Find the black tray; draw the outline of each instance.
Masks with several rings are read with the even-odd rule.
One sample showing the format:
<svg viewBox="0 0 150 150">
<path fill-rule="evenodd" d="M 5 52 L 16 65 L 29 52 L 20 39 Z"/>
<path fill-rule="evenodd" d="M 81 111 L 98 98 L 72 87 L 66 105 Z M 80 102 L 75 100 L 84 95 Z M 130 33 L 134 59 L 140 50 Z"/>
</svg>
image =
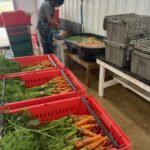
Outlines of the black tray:
<svg viewBox="0 0 150 150">
<path fill-rule="evenodd" d="M 88 36 L 97 38 L 103 41 L 105 37 L 89 33 L 82 33 L 80 34 L 72 34 L 68 36 L 65 37 L 65 41 L 68 46 L 70 52 L 73 53 L 78 53 L 79 57 L 80 58 L 86 61 L 96 61 L 96 56 L 99 55 L 104 54 L 105 52 L 105 47 L 103 48 L 94 48 L 82 47 L 68 40 L 67 37 L 74 36 Z"/>
<path fill-rule="evenodd" d="M 77 54 L 77 49 L 76 45 L 71 42 L 70 42 L 66 40 L 65 41 L 68 48 L 68 51 L 74 54 Z"/>
</svg>

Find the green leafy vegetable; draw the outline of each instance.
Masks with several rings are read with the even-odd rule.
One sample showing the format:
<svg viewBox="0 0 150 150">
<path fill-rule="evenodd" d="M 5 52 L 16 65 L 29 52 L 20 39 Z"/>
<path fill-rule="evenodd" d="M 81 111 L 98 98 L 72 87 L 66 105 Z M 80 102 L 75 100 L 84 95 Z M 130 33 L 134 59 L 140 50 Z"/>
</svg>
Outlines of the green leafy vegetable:
<svg viewBox="0 0 150 150">
<path fill-rule="evenodd" d="M 25 87 L 24 83 L 21 79 L 17 78 L 14 78 L 6 79 L 5 84 L 5 89 L 3 98 L 4 102 L 5 103 L 16 102 L 18 101 L 31 99 L 36 98 L 58 94 L 62 92 L 67 92 L 72 90 L 70 86 L 63 76 L 57 76 L 55 77 L 46 83 L 42 85 L 34 87 L 28 88 Z M 0 93 L 2 90 L 2 86 L 3 82 L 4 81 L 0 80 Z M 59 80 L 59 81 L 57 80 L 58 78 Z"/>
<path fill-rule="evenodd" d="M 5 74 L 9 73 L 20 72 L 21 71 L 21 67 L 19 63 L 11 61 L 10 60 L 5 58 L 6 57 L 0 56 L 0 66 L 1 64 L 0 69 L 0 74 Z"/>
<path fill-rule="evenodd" d="M 59 119 L 48 123 L 44 124 L 41 126 L 39 121 L 37 120 L 31 119 L 31 117 L 26 110 L 13 115 L 4 114 L 4 123 L 5 121 L 3 132 L 4 132 L 4 136 L 0 139 L 0 148 L 3 150 L 32 150 L 49 150 L 53 149 L 58 150 L 73 150 L 74 148 L 74 142 L 78 140 L 77 136 L 78 130 L 72 125 L 73 119 L 68 116 Z"/>
<path fill-rule="evenodd" d="M 3 84 L 3 80 L 0 80 L 0 98 L 2 96 Z"/>
<path fill-rule="evenodd" d="M 4 103 L 10 102 L 17 101 L 21 100 L 24 96 L 24 90 L 25 88 L 23 83 L 22 80 L 18 79 L 12 79 L 14 80 L 10 79 L 8 79 L 6 80 L 5 89 L 5 96 L 3 97 L 4 101 Z"/>
<path fill-rule="evenodd" d="M 2 149 L 3 150 L 36 150 L 37 148 L 37 144 L 38 144 L 36 140 L 35 142 L 35 138 L 34 134 L 31 134 L 28 130 L 23 128 L 18 128 L 20 129 L 16 129 L 14 132 L 10 132 L 5 135 L 7 136 L 2 137 L 4 138 L 0 140 L 0 146 Z"/>
<path fill-rule="evenodd" d="M 70 36 L 66 38 L 68 39 L 66 40 L 69 40 L 77 44 L 81 42 L 85 42 L 90 38 L 86 36 Z"/>
</svg>

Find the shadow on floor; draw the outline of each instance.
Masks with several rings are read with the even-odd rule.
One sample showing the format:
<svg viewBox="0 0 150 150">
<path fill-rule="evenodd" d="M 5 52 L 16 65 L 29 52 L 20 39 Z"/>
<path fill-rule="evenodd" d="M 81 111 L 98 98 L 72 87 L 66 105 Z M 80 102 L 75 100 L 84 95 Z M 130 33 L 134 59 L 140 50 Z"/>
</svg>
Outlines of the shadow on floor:
<svg viewBox="0 0 150 150">
<path fill-rule="evenodd" d="M 131 91 L 123 87 L 119 84 L 108 88 L 105 91 L 105 97 L 104 99 L 98 96 L 98 74 L 94 73 L 92 75 L 91 83 L 91 87 L 87 88 L 88 94 L 91 94 L 95 96 L 100 103 L 111 116 L 117 123 L 126 133 L 131 139 L 133 143 L 133 149 L 138 150 L 150 150 L 150 146 L 149 142 L 150 138 L 150 103 L 140 97 Z M 74 63 L 71 67 L 71 69 L 74 73 L 80 80 L 84 85 L 85 83 L 85 72 L 84 68 L 83 68 L 77 64 Z"/>
</svg>

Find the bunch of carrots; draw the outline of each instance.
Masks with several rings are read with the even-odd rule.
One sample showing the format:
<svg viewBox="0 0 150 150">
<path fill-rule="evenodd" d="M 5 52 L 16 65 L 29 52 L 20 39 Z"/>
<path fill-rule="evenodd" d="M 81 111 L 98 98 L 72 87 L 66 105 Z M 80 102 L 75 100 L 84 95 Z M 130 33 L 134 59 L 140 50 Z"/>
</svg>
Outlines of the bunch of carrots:
<svg viewBox="0 0 150 150">
<path fill-rule="evenodd" d="M 54 68 L 54 66 L 52 62 L 48 60 L 44 61 L 43 61 L 39 64 L 41 67 L 41 69 L 45 69 L 49 68 L 50 69 Z"/>
<path fill-rule="evenodd" d="M 93 116 L 89 115 L 73 115 L 65 116 L 57 120 L 54 120 L 50 122 L 46 122 L 41 124 L 40 120 L 36 119 L 35 120 L 31 118 L 28 112 L 24 110 L 24 111 L 17 113 L 19 114 L 7 115 L 8 114 L 3 115 L 5 125 L 2 128 L 2 130 L 4 135 L 0 140 L 0 147 L 2 146 L 4 150 L 18 150 L 21 146 L 25 149 L 36 150 L 87 150 L 110 150 L 112 147 L 107 136 L 103 135 L 99 130 L 98 126 Z"/>
<path fill-rule="evenodd" d="M 63 76 L 59 76 L 54 78 L 49 82 L 52 82 L 54 85 L 54 93 L 56 94 L 68 92 L 72 91 L 72 90 L 70 86 Z"/>
<path fill-rule="evenodd" d="M 81 138 L 77 141 L 75 143 L 75 147 L 76 149 L 85 150 L 109 150 L 111 148 L 110 143 L 110 142 L 107 136 L 102 135 L 102 133 L 99 133 L 98 125 L 97 125 L 94 117 L 89 115 L 84 115 L 82 116 L 73 116 L 74 123 L 73 125 L 77 128 L 78 128 L 81 134 Z"/>
<path fill-rule="evenodd" d="M 64 93 L 72 91 L 72 89 L 69 84 L 63 76 L 61 75 L 62 76 L 57 76 L 52 79 L 47 83 L 40 86 L 30 88 L 26 90 L 28 92 L 24 92 L 27 94 L 27 98 L 34 98 L 38 97 L 49 96 L 51 95 Z"/>
<path fill-rule="evenodd" d="M 45 60 L 38 63 L 40 64 L 34 66 L 30 66 L 22 68 L 20 64 L 20 63 L 13 61 L 10 60 L 5 58 L 5 57 L 0 56 L 0 63 L 1 65 L 0 70 L 0 74 L 5 74 L 18 72 L 25 71 L 34 71 L 34 70 L 36 71 L 44 69 L 54 69 L 55 67 L 53 63 L 49 60 Z"/>
<path fill-rule="evenodd" d="M 44 60 L 46 61 L 43 61 L 39 64 L 35 66 L 33 66 L 27 67 L 22 69 L 22 71 L 30 71 L 35 70 L 48 69 L 54 69 L 55 68 L 52 62 L 48 60 Z"/>
<path fill-rule="evenodd" d="M 23 81 L 19 79 L 7 79 L 6 83 L 5 92 L 5 96 L 3 98 L 6 103 L 9 102 L 13 102 L 30 99 L 35 98 L 43 97 L 48 96 L 70 92 L 72 91 L 72 89 L 71 87 L 64 77 L 61 75 L 62 76 L 57 76 L 53 78 L 49 81 L 46 83 L 42 85 L 29 88 L 26 88 L 24 85 Z M 1 81 L 0 87 L 2 90 L 2 83 Z M 12 87 L 13 85 L 13 89 Z"/>
</svg>

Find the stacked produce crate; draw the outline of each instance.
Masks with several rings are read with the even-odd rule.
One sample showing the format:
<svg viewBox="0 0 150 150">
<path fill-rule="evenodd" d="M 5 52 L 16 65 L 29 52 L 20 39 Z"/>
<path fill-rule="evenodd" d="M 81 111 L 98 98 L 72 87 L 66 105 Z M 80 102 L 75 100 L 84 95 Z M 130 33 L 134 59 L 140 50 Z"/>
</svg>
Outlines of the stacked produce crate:
<svg viewBox="0 0 150 150">
<path fill-rule="evenodd" d="M 1 105 L 0 109 L 1 117 L 1 128 L 0 133 L 2 137 L 0 140 L 0 148 L 5 149 L 10 149 L 14 150 L 23 148 L 32 150 L 39 149 L 73 150 L 74 149 L 96 149 L 101 147 L 104 150 L 113 150 L 117 149 L 122 150 L 131 150 L 131 143 L 127 136 L 123 132 L 115 123 L 100 105 L 95 98 L 91 96 L 87 96 L 85 88 L 69 69 L 65 68 L 63 64 L 59 61 L 55 55 L 43 55 L 41 56 L 31 56 L 23 57 L 7 60 L 1 57 L 2 61 L 0 63 L 3 69 L 1 69 L 0 84 L 1 96 L 0 94 Z"/>
<path fill-rule="evenodd" d="M 10 44 L 12 50 L 14 55 L 14 57 L 18 57 L 27 56 L 33 55 L 33 49 L 32 45 L 31 36 L 30 32 L 29 27 L 30 26 L 27 21 L 27 18 L 24 11 L 13 11 L 11 12 L 4 12 L 2 13 L 3 25 L 6 29 Z"/>
<path fill-rule="evenodd" d="M 149 35 L 150 31 L 150 18 L 149 16 L 139 15 L 133 13 L 131 14 L 116 15 L 110 16 L 106 16 L 104 20 L 104 30 L 108 31 L 107 32 L 106 45 L 106 60 L 120 67 L 125 67 L 130 65 L 131 57 L 131 49 L 128 48 L 128 45 L 129 47 L 131 41 L 134 40 L 147 37 Z"/>
<path fill-rule="evenodd" d="M 145 37 L 147 38 L 138 39 L 140 40 L 135 40 L 131 42 L 130 43 L 129 49 L 133 50 L 132 51 L 131 58 L 131 72 L 132 72 L 149 81 L 150 81 L 150 37 Z"/>
<path fill-rule="evenodd" d="M 1 13 L 0 15 L 0 28 L 2 26 L 3 28 L 3 19 Z"/>
</svg>

